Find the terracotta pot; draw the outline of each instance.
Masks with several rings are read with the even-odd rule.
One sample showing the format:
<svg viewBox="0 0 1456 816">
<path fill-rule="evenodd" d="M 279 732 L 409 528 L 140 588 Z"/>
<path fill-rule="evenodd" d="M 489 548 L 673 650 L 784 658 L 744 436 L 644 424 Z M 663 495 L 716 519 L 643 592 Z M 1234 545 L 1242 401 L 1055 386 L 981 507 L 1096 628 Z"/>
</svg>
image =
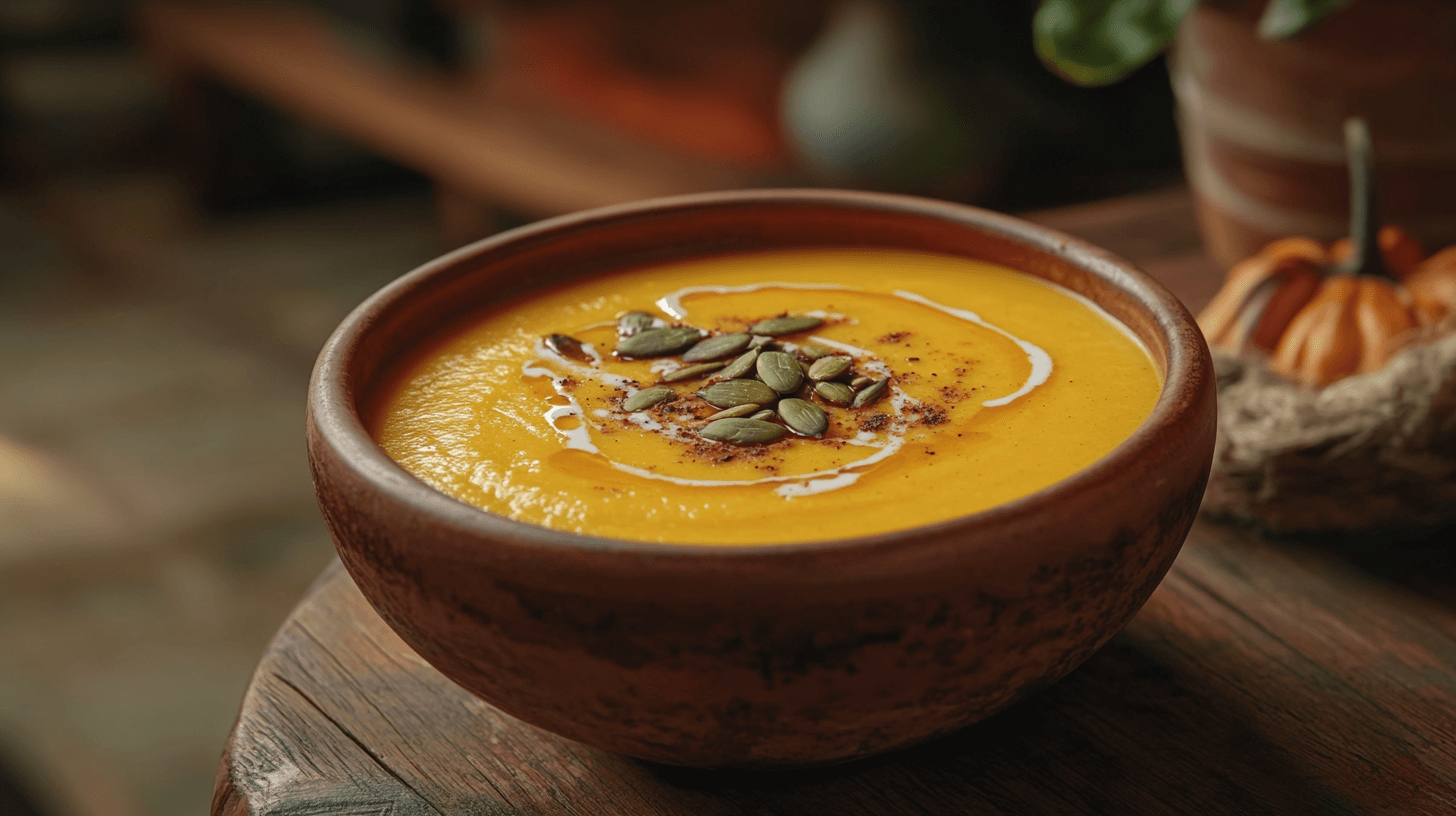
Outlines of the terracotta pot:
<svg viewBox="0 0 1456 816">
<path fill-rule="evenodd" d="M 958 205 L 905 197 L 824 191 L 747 191 L 646 201 L 546 221 L 473 244 L 410 273 L 370 298 L 345 320 L 322 351 L 309 392 L 308 448 L 320 505 L 343 561 L 367 598 L 399 635 L 442 673 L 507 713 L 572 739 L 654 761 L 695 766 L 764 766 L 838 762 L 892 749 L 962 728 L 1053 682 L 1087 658 L 1136 613 L 1171 564 L 1193 520 L 1210 469 L 1215 419 L 1214 380 L 1207 350 L 1191 317 L 1164 289 L 1122 260 L 1074 239 L 1016 219 Z M 1097 302 L 1139 335 L 1165 374 L 1166 384 L 1152 415 L 1124 445 L 1075 476 L 1021 500 L 954 521 L 868 538 L 778 546 L 687 547 L 594 538 L 519 523 L 466 506 L 433 490 L 388 459 L 366 433 L 358 413 L 380 387 L 383 368 L 438 327 L 526 291 L 617 268 L 736 250 L 830 245 L 917 249 L 989 260 L 1056 282 Z"/>
<path fill-rule="evenodd" d="M 1358 0 L 1293 38 L 1272 43 L 1258 37 L 1254 27 L 1265 0 L 1199 4 L 1183 23 L 1170 64 L 1184 149 L 1185 168 L 1197 199 L 1206 246 L 1225 267 L 1254 253 L 1276 237 L 1303 234 L 1326 242 L 1348 234 L 1348 182 L 1341 125 L 1348 116 L 1359 115 L 1369 122 L 1374 140 L 1385 222 L 1405 225 L 1433 249 L 1456 241 L 1456 11 L 1456 5 L 1446 0 Z"/>
</svg>

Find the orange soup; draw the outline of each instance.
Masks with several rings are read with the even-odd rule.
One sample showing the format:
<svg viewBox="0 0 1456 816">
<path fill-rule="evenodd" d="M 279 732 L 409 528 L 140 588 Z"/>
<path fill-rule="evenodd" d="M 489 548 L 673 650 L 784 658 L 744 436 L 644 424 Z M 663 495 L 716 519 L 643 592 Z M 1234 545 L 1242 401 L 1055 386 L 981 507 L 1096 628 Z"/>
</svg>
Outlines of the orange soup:
<svg viewBox="0 0 1456 816">
<path fill-rule="evenodd" d="M 1033 277 L 987 263 L 926 253 L 870 250 L 802 250 L 729 255 L 637 269 L 576 282 L 500 306 L 409 361 L 369 418 L 372 434 L 392 459 L 437 489 L 489 512 L 556 529 L 612 538 L 682 544 L 768 544 L 849 538 L 920 526 L 984 510 L 1042 489 L 1090 465 L 1126 439 L 1152 411 L 1162 380 L 1148 353 L 1127 329 L 1087 300 Z"/>
</svg>

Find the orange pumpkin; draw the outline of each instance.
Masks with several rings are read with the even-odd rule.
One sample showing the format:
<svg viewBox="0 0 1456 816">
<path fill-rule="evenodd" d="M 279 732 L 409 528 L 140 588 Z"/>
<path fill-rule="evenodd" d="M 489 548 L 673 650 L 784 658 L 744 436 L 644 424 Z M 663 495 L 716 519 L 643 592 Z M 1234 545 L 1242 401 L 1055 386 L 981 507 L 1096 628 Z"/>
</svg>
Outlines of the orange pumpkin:
<svg viewBox="0 0 1456 816">
<path fill-rule="evenodd" d="M 1266 352 L 1272 352 L 1290 319 L 1313 295 L 1323 276 L 1322 267 L 1327 261 L 1325 249 L 1318 242 L 1301 237 L 1276 240 L 1254 256 L 1235 265 L 1228 274 L 1225 284 L 1197 318 L 1209 343 L 1236 352 L 1243 352 L 1251 345 Z"/>
<path fill-rule="evenodd" d="M 1436 325 L 1456 311 L 1456 244 L 1440 251 L 1423 261 L 1405 281 L 1405 286 L 1411 296 L 1413 311 L 1422 325 Z"/>
<path fill-rule="evenodd" d="M 1399 280 L 1404 281 L 1415 271 L 1425 257 L 1425 251 L 1419 240 L 1401 227 L 1394 225 L 1387 225 L 1379 229 L 1378 240 L 1382 257 L 1387 269 Z M 1348 262 L 1354 253 L 1354 242 L 1348 237 L 1337 240 L 1330 248 L 1329 256 L 1332 263 Z"/>
<path fill-rule="evenodd" d="M 1395 340 L 1415 326 L 1415 321 L 1394 287 L 1384 280 L 1368 276 L 1336 273 L 1325 278 L 1314 296 L 1289 323 L 1269 363 L 1271 369 L 1314 386 L 1323 386 L 1349 375 L 1379 370 L 1397 347 Z"/>
<path fill-rule="evenodd" d="M 1442 306 L 1456 311 L 1456 253 L 1441 263 L 1422 262 L 1423 250 L 1415 239 L 1399 227 L 1377 228 L 1372 154 L 1368 131 L 1361 120 L 1346 122 L 1346 142 L 1351 174 L 1351 237 L 1336 242 L 1328 251 L 1308 238 L 1281 239 L 1230 270 L 1224 286 L 1198 319 L 1210 343 L 1242 354 L 1251 347 L 1271 353 L 1270 369 L 1318 388 L 1349 375 L 1380 369 L 1418 321 L 1410 306 L 1415 300 L 1397 280 L 1422 278 L 1428 311 L 1433 314 Z"/>
</svg>

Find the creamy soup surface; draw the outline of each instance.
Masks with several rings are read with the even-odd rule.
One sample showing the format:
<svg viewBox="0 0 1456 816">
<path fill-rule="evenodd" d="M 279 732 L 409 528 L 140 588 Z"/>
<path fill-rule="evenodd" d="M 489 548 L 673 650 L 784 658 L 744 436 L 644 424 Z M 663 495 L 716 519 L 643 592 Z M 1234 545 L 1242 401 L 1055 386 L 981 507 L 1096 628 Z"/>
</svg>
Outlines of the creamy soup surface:
<svg viewBox="0 0 1456 816">
<path fill-rule="evenodd" d="M 1085 300 L 1043 281 L 999 266 L 952 257 L 899 251 L 801 250 L 730 255 L 642 268 L 577 282 L 500 306 L 410 359 L 367 417 L 374 437 L 391 457 L 428 484 L 464 502 L 524 522 L 602 537 L 681 544 L 767 544 L 850 538 L 924 525 L 984 510 L 1042 489 L 1090 465 L 1128 437 L 1152 411 L 1162 380 L 1147 352 L 1123 326 Z M 789 432 L 767 444 L 734 445 L 698 435 L 718 409 L 695 395 L 718 375 L 667 383 L 675 398 L 632 413 L 622 403 L 683 365 L 680 354 L 631 361 L 616 356 L 621 314 L 647 311 L 659 326 L 691 325 L 710 335 L 740 333 L 759 321 L 785 315 L 821 318 L 816 328 L 775 337 L 771 347 L 806 360 L 815 354 L 850 357 L 851 366 L 836 382 L 889 379 L 881 398 L 860 407 L 838 406 L 806 391 L 790 394 L 821 406 L 829 421 L 822 438 Z M 560 353 L 545 337 L 566 334 L 583 344 L 574 354 Z"/>
</svg>

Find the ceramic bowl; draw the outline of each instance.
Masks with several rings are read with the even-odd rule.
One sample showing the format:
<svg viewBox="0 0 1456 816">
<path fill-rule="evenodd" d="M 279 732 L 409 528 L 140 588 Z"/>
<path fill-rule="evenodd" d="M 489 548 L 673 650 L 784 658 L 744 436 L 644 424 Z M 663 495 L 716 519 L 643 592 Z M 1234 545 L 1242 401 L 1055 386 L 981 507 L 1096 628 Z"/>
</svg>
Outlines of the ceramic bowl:
<svg viewBox="0 0 1456 816">
<path fill-rule="evenodd" d="M 1167 291 L 1125 261 L 1076 239 L 1010 217 L 945 202 L 879 194 L 789 190 L 713 193 L 629 204 L 548 220 L 475 243 L 423 266 L 382 289 L 347 317 L 321 352 L 309 391 L 307 443 L 318 499 L 341 559 L 365 596 L 399 635 L 439 672 L 510 715 L 585 744 L 658 762 L 695 766 L 785 766 L 840 762 L 895 749 L 964 727 L 1052 683 L 1096 651 L 1140 609 L 1173 561 L 1195 516 L 1210 467 L 1215 428 L 1215 385 L 1208 351 L 1191 316 Z M 380 387 L 384 369 L 437 328 L 533 289 L 625 267 L 736 250 L 817 247 L 903 248 L 988 260 L 1052 281 L 1100 304 L 1141 338 L 1166 376 L 1152 415 L 1114 452 L 1069 478 L 1009 504 L 946 522 L 865 538 L 773 546 L 676 546 L 605 539 L 551 530 L 486 513 L 439 493 L 397 466 L 366 433 L 359 414 Z"/>
</svg>

